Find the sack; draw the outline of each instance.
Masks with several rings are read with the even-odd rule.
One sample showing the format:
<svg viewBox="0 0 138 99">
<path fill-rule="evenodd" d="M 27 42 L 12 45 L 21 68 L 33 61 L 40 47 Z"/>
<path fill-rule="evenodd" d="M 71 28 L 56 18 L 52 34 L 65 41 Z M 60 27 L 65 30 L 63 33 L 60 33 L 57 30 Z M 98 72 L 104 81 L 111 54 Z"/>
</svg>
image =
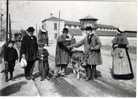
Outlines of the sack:
<svg viewBox="0 0 138 99">
<path fill-rule="evenodd" d="M 20 62 L 20 66 L 23 68 L 27 66 L 27 62 L 26 59 L 22 58 Z"/>
</svg>

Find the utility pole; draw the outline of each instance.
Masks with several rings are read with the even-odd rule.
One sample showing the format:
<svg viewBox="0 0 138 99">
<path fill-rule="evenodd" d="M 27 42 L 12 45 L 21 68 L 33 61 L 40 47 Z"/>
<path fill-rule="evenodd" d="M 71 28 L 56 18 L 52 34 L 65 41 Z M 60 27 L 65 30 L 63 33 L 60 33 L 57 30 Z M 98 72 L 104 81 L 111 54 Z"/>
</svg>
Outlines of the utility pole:
<svg viewBox="0 0 138 99">
<path fill-rule="evenodd" d="M 37 27 L 37 23 L 36 25 L 36 36 L 38 39 L 38 34 Z"/>
<path fill-rule="evenodd" d="M 11 17 L 9 13 L 9 40 L 13 39 L 12 38 L 12 34 L 11 27 Z"/>
<path fill-rule="evenodd" d="M 58 29 L 58 37 L 60 34 L 60 10 L 59 12 L 59 18 Z"/>
<path fill-rule="evenodd" d="M 1 14 L 1 34 L 2 32 L 2 20 L 3 14 Z"/>
<path fill-rule="evenodd" d="M 3 28 L 2 26 L 3 22 L 2 24 L 3 18 L 2 20 L 3 14 L 1 14 L 1 41 L 3 38 L 3 29 L 2 31 Z"/>
<path fill-rule="evenodd" d="M 9 22 L 8 21 L 9 17 L 8 19 L 9 15 L 9 0 L 6 0 L 6 44 L 8 41 L 8 29 L 9 31 L 8 26 L 9 26 L 8 24 Z"/>
</svg>

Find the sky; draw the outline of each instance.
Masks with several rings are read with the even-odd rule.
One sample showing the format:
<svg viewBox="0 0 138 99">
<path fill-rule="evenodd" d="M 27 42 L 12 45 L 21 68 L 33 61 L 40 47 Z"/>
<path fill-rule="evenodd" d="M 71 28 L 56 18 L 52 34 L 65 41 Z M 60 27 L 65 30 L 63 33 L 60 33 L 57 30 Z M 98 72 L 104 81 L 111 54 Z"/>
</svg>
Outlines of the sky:
<svg viewBox="0 0 138 99">
<path fill-rule="evenodd" d="M 79 21 L 79 19 L 84 17 L 88 15 L 92 16 L 99 19 L 98 22 L 98 23 L 102 24 L 111 25 L 118 27 L 123 30 L 136 30 L 137 26 L 137 12 L 136 14 L 137 9 L 136 2 L 112 2 L 108 1 L 104 2 L 100 1 L 96 2 L 98 1 L 10 1 L 10 5 L 9 6 L 12 22 L 12 28 L 15 29 L 25 29 L 29 26 L 37 26 L 35 25 L 40 26 L 42 20 L 50 17 L 50 13 L 53 13 L 53 16 L 58 17 L 60 11 L 61 14 L 60 15 L 62 19 L 64 19 L 72 21 Z M 5 8 L 4 4 L 3 6 L 3 10 Z"/>
</svg>

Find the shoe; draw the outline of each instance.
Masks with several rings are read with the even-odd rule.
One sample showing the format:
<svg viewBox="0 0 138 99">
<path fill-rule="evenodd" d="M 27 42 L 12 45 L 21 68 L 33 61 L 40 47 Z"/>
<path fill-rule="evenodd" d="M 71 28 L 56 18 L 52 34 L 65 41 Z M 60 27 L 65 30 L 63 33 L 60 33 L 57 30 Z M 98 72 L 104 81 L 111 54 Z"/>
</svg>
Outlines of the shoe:
<svg viewBox="0 0 138 99">
<path fill-rule="evenodd" d="M 50 78 L 48 77 L 45 78 L 48 80 L 50 80 Z"/>
<path fill-rule="evenodd" d="M 88 81 L 91 79 L 87 77 L 86 76 L 85 80 Z"/>
<path fill-rule="evenodd" d="M 5 82 L 8 82 L 8 79 L 5 79 Z"/>
<path fill-rule="evenodd" d="M 29 76 L 25 78 L 28 80 L 31 80 L 31 77 Z"/>
<path fill-rule="evenodd" d="M 40 81 L 43 81 L 45 79 L 43 78 L 42 77 Z"/>
</svg>

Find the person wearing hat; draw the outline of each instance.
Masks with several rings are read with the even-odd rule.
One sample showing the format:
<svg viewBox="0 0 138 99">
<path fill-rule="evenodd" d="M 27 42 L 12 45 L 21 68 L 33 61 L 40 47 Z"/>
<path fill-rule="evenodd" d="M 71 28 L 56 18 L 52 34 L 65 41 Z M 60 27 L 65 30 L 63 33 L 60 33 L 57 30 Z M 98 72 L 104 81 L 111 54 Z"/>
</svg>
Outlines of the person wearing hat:
<svg viewBox="0 0 138 99">
<path fill-rule="evenodd" d="M 48 31 L 45 29 L 41 28 L 39 31 L 38 38 L 39 41 L 41 41 L 48 46 L 49 45 L 48 36 Z"/>
<path fill-rule="evenodd" d="M 26 59 L 27 63 L 27 66 L 25 68 L 25 76 L 27 80 L 29 80 L 33 78 L 32 73 L 34 66 L 34 62 L 35 62 L 37 58 L 37 54 L 38 48 L 37 39 L 33 34 L 35 30 L 33 27 L 28 27 L 27 31 L 26 29 L 27 34 L 23 37 L 21 44 L 20 54 L 21 58 L 22 58 Z"/>
<path fill-rule="evenodd" d="M 18 58 L 17 50 L 14 48 L 14 43 L 16 43 L 12 40 L 10 40 L 9 42 L 8 40 L 8 45 L 6 49 L 5 47 L 4 55 L 5 69 L 5 79 L 7 83 L 8 79 L 8 72 L 10 72 L 10 80 L 13 80 L 13 73 L 15 65 L 15 63 Z"/>
<path fill-rule="evenodd" d="M 86 80 L 94 79 L 97 75 L 96 74 L 96 67 L 97 65 L 101 65 L 102 64 L 101 53 L 100 49 L 101 47 L 101 42 L 99 38 L 95 33 L 95 30 L 98 28 L 96 27 L 87 26 L 85 30 L 86 30 L 86 37 L 84 39 L 77 43 L 70 46 L 68 46 L 68 48 L 79 47 L 83 45 L 84 45 L 84 50 L 86 61 L 86 76 L 87 74 Z"/>
<path fill-rule="evenodd" d="M 66 28 L 63 29 L 63 34 L 59 36 L 57 40 L 56 51 L 55 60 L 55 64 L 57 68 L 57 70 L 55 76 L 57 76 L 59 74 L 64 76 L 65 75 L 65 71 L 69 62 L 69 53 L 70 51 L 67 47 L 69 44 L 70 46 L 71 40 L 68 35 L 68 29 Z"/>
<path fill-rule="evenodd" d="M 112 52 L 111 50 L 112 59 L 113 63 L 112 61 L 112 73 L 113 77 L 117 78 L 118 79 L 127 79 L 127 77 L 129 78 L 131 73 L 133 72 L 131 65 L 131 62 L 129 58 L 129 54 L 126 53 L 128 53 L 128 49 L 129 43 L 126 35 L 124 31 L 122 31 L 119 29 L 118 28 L 115 36 L 112 41 Z"/>
</svg>

